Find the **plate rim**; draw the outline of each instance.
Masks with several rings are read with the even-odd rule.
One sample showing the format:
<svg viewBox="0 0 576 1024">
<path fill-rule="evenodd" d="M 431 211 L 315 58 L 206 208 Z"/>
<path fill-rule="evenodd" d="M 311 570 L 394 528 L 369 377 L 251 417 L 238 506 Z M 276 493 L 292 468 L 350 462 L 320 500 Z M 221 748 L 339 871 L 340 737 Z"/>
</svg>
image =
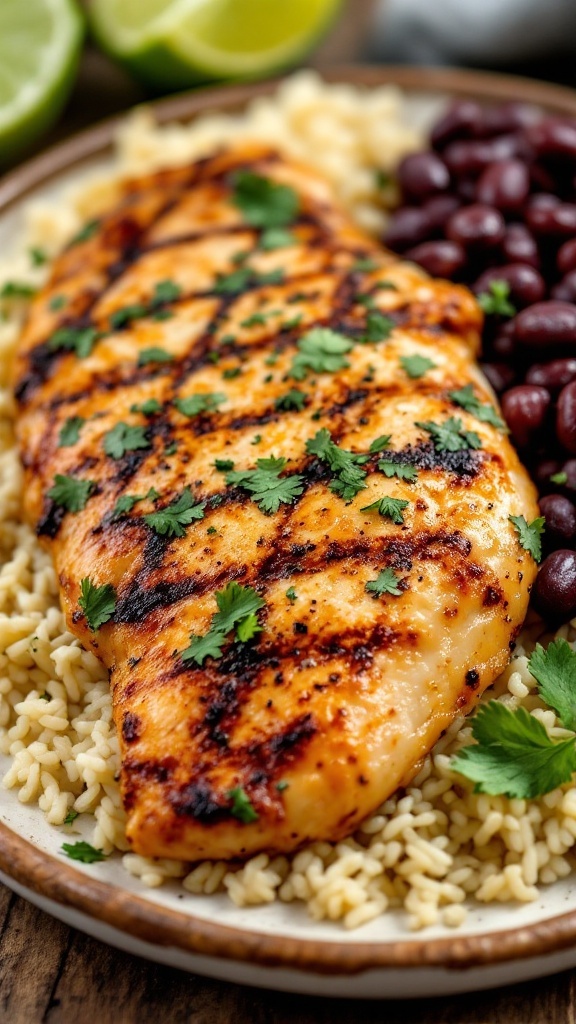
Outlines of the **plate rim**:
<svg viewBox="0 0 576 1024">
<path fill-rule="evenodd" d="M 335 940 L 296 938 L 227 925 L 159 905 L 109 882 L 103 882 L 58 860 L 0 822 L 0 870 L 24 887 L 61 905 L 69 906 L 126 933 L 156 945 L 173 946 L 188 953 L 268 967 L 282 967 L 312 973 L 352 976 L 364 971 L 397 968 L 440 968 L 458 970 L 542 956 L 576 945 L 576 909 L 530 925 L 472 935 L 454 934 L 448 937 L 361 941 L 352 943 Z M 437 92 L 483 100 L 531 102 L 556 113 L 576 116 L 576 90 L 527 78 L 452 68 L 426 68 L 402 66 L 344 65 L 319 71 L 326 82 L 369 86 L 394 85 L 408 92 Z M 23 163 L 0 178 L 0 216 L 35 190 L 82 162 L 109 153 L 117 130 L 126 118 L 127 111 L 77 133 Z M 262 82 L 202 89 L 147 103 L 160 125 L 171 120 L 186 120 L 214 109 L 230 112 L 245 105 L 249 100 L 272 93 L 284 78 Z"/>
</svg>

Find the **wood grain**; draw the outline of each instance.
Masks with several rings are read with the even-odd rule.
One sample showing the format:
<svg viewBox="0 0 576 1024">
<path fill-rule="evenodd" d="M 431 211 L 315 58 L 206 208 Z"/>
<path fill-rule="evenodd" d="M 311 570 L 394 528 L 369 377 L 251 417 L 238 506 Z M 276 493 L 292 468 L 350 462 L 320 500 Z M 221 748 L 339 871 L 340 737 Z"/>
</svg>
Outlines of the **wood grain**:
<svg viewBox="0 0 576 1024">
<path fill-rule="evenodd" d="M 576 1024 L 576 970 L 497 991 L 450 998 L 358 1004 L 347 1000 L 322 1000 L 262 991 L 196 977 L 122 953 L 65 926 L 0 886 L 0 1024 L 233 1024 L 372 1024 Z M 104 57 L 93 50 L 86 51 L 78 85 L 65 117 L 47 141 L 54 142 L 85 126 L 143 99 L 143 92 Z M 321 64 L 358 58 L 360 40 L 373 0 L 349 0 L 342 22 L 316 55 Z"/>
</svg>

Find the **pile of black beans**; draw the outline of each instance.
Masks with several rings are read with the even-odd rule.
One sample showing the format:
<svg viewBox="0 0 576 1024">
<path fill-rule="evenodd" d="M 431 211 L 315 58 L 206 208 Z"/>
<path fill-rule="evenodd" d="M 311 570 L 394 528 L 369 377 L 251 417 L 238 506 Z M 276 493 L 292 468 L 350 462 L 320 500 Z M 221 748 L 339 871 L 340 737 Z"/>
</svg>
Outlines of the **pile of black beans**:
<svg viewBox="0 0 576 1024">
<path fill-rule="evenodd" d="M 483 338 L 483 369 L 498 394 L 511 436 L 539 489 L 541 513 L 547 518 L 542 563 L 533 595 L 536 608 L 553 624 L 576 616 L 576 117 L 543 116 L 524 104 L 511 103 L 489 108 L 464 100 L 454 102 L 430 132 L 430 149 L 406 156 L 397 169 L 402 202 L 391 218 L 384 240 L 388 247 L 418 264 L 431 274 L 467 284 L 481 299 L 487 313 Z"/>
</svg>

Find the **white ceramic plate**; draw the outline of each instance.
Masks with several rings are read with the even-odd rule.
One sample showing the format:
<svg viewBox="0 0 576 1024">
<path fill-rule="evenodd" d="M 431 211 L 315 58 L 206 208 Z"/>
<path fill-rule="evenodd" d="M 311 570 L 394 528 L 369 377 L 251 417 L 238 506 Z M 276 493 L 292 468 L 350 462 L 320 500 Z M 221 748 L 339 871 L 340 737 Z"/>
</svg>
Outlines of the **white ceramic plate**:
<svg viewBox="0 0 576 1024">
<path fill-rule="evenodd" d="M 59 919 L 124 950 L 173 966 L 227 980 L 311 994 L 363 998 L 437 995 L 494 987 L 576 966 L 576 876 L 545 889 L 539 902 L 516 906 L 472 906 L 466 924 L 456 932 L 437 925 L 411 937 L 403 912 L 392 912 L 351 933 L 330 922 L 312 922 L 303 906 L 281 904 L 239 909 L 224 896 L 199 897 L 186 894 L 175 883 L 151 890 L 122 870 L 119 856 L 93 866 L 71 864 L 61 855 L 62 831 L 47 825 L 39 809 L 20 804 L 14 791 L 0 793 L 0 880 Z M 486 100 L 527 99 L 553 111 L 576 113 L 576 93 L 538 83 L 463 72 L 359 68 L 330 73 L 329 79 L 370 84 L 394 82 L 408 90 L 409 115 L 421 122 L 431 119 L 450 95 L 468 95 Z M 11 249 L 20 229 L 23 205 L 32 197 L 47 197 L 110 160 L 109 149 L 115 121 L 95 128 L 30 162 L 0 182 L 0 248 Z M 185 118 L 212 108 L 233 109 L 272 86 L 258 85 L 192 94 L 159 103 L 156 108 L 159 119 Z M 0 773 L 8 768 L 8 758 L 0 759 Z"/>
</svg>

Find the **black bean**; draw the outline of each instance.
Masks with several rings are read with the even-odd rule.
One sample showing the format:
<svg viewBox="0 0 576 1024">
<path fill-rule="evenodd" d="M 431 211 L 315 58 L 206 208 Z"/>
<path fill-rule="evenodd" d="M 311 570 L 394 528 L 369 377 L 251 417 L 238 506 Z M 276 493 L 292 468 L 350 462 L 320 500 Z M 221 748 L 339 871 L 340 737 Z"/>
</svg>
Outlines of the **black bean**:
<svg viewBox="0 0 576 1024">
<path fill-rule="evenodd" d="M 443 153 L 443 158 L 451 174 L 456 178 L 476 178 L 488 167 L 493 163 L 514 157 L 518 155 L 518 139 L 514 136 L 501 136 L 495 139 L 484 141 L 458 141 L 450 143 Z"/>
<path fill-rule="evenodd" d="M 446 234 L 451 240 L 460 244 L 466 249 L 484 249 L 496 246 L 503 240 L 505 225 L 502 215 L 496 210 L 490 207 L 479 204 L 474 204 L 457 211 L 451 216 L 446 225 Z"/>
<path fill-rule="evenodd" d="M 537 110 L 529 105 L 514 101 L 513 101 L 482 109 L 481 118 L 475 133 L 482 137 L 489 137 L 500 134 L 513 132 L 526 127 L 534 122 L 538 116 Z"/>
<path fill-rule="evenodd" d="M 477 295 L 490 290 L 490 285 L 495 281 L 504 281 L 510 287 L 510 301 L 518 308 L 525 307 L 541 300 L 545 293 L 545 282 L 537 270 L 525 264 L 519 263 L 489 268 L 477 279 L 472 289 Z"/>
<path fill-rule="evenodd" d="M 495 207 L 501 211 L 510 212 L 521 210 L 526 202 L 530 187 L 529 173 L 526 164 L 516 159 L 510 159 L 493 163 L 484 170 L 477 183 L 476 190 L 476 198 L 479 203 Z"/>
<path fill-rule="evenodd" d="M 457 243 L 446 240 L 424 242 L 404 253 L 406 258 L 415 262 L 425 269 L 428 273 L 435 277 L 450 278 L 464 266 L 466 255 L 464 249 Z"/>
<path fill-rule="evenodd" d="M 576 508 L 571 500 L 563 495 L 556 493 L 552 493 L 541 498 L 539 502 L 541 514 L 545 516 L 546 521 L 544 539 L 544 546 L 546 551 L 550 551 L 556 548 L 566 547 L 576 537 Z"/>
<path fill-rule="evenodd" d="M 565 449 L 572 454 L 576 454 L 576 381 L 573 381 L 564 387 L 560 393 L 558 400 L 556 414 L 556 430 L 558 438 Z"/>
<path fill-rule="evenodd" d="M 431 225 L 424 210 L 414 207 L 406 206 L 395 211 L 390 218 L 384 237 L 385 244 L 395 251 L 402 252 L 406 249 L 415 246 L 429 237 L 431 230 Z"/>
<path fill-rule="evenodd" d="M 526 447 L 541 428 L 544 422 L 550 402 L 550 396 L 546 389 L 533 385 L 518 385 L 505 392 L 502 396 L 501 401 L 503 414 L 514 441 L 518 447 Z"/>
<path fill-rule="evenodd" d="M 576 379 L 576 358 L 554 359 L 546 363 L 536 363 L 529 368 L 525 378 L 526 383 L 540 386 L 546 388 L 551 394 L 557 394 L 568 384 Z"/>
<path fill-rule="evenodd" d="M 520 344 L 532 347 L 544 347 L 548 345 L 576 344 L 576 306 L 563 302 L 552 300 L 538 303 L 520 312 L 512 322 L 515 337 Z"/>
<path fill-rule="evenodd" d="M 540 260 L 537 243 L 524 224 L 514 224 L 507 225 L 501 247 L 502 254 L 510 263 L 523 263 L 532 266 L 538 270 L 540 266 Z"/>
<path fill-rule="evenodd" d="M 450 184 L 450 176 L 447 168 L 439 156 L 432 152 L 419 152 L 407 155 L 400 163 L 397 170 L 399 184 L 405 196 L 410 200 L 421 200 L 446 191 Z"/>
<path fill-rule="evenodd" d="M 576 234 L 576 204 L 559 202 L 548 207 L 530 205 L 526 212 L 526 221 L 529 228 L 537 235 L 571 236 Z"/>
<path fill-rule="evenodd" d="M 563 244 L 558 251 L 557 256 L 557 266 L 559 271 L 564 274 L 576 269 L 576 238 L 572 238 Z"/>
<path fill-rule="evenodd" d="M 481 368 L 485 375 L 496 392 L 500 393 L 511 387 L 514 382 L 515 376 L 515 372 L 509 364 L 502 362 L 481 363 Z"/>
<path fill-rule="evenodd" d="M 576 268 L 565 275 L 550 291 L 551 298 L 571 303 L 576 304 Z"/>
<path fill-rule="evenodd" d="M 536 482 L 541 493 L 547 493 L 553 490 L 557 490 L 560 485 L 556 482 L 552 481 L 551 477 L 562 471 L 562 465 L 559 460 L 551 459 L 545 459 L 537 464 L 533 474 Z"/>
<path fill-rule="evenodd" d="M 551 117 L 547 117 L 537 121 L 524 129 L 524 135 L 530 146 L 538 156 L 567 158 L 571 160 L 576 160 L 576 121 Z"/>
<path fill-rule="evenodd" d="M 552 623 L 559 623 L 569 621 L 576 612 L 576 551 L 565 549 L 560 549 L 548 555 L 541 566 L 536 581 L 533 593 L 535 607 L 546 620 Z"/>
<path fill-rule="evenodd" d="M 482 111 L 480 105 L 474 102 L 463 100 L 457 100 L 452 103 L 444 115 L 434 126 L 431 132 L 430 141 L 433 149 L 441 149 L 450 141 L 457 138 L 469 138 L 477 132 L 482 120 Z"/>
<path fill-rule="evenodd" d="M 427 200 L 422 207 L 430 223 L 433 232 L 435 233 L 443 229 L 449 217 L 462 205 L 460 199 L 456 196 L 452 194 L 442 194 L 433 197 Z"/>
</svg>

